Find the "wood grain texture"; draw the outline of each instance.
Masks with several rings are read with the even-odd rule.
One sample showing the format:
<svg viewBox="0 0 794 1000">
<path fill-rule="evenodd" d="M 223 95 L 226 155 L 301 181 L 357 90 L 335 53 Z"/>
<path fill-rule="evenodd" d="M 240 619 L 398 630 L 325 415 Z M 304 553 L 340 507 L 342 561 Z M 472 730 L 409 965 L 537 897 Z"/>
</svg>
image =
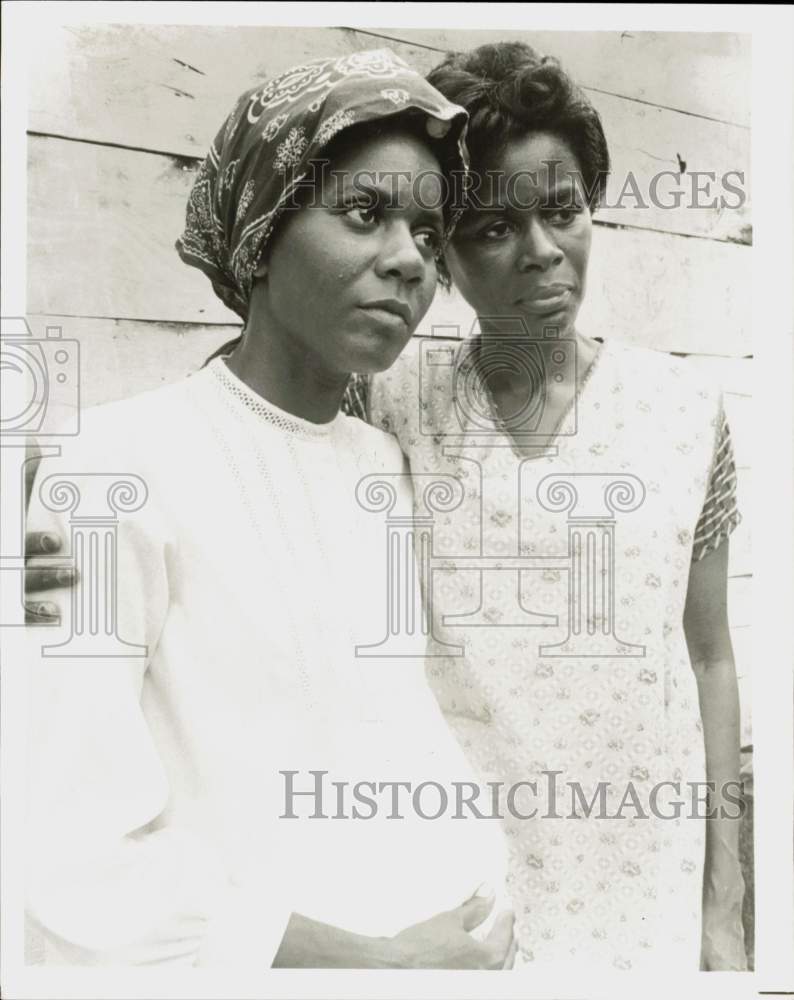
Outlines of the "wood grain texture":
<svg viewBox="0 0 794 1000">
<path fill-rule="evenodd" d="M 297 64 L 325 55 L 340 56 L 365 48 L 384 47 L 370 38 L 359 39 L 353 31 L 337 28 L 298 28 L 120 25 L 76 27 L 46 26 L 32 56 L 30 75 L 29 129 L 33 131 L 201 158 L 241 92 Z M 401 46 L 400 51 L 410 60 L 412 46 Z"/>
<path fill-rule="evenodd" d="M 751 323 L 748 281 L 752 248 L 664 234 L 597 227 L 594 232 L 588 281 L 589 292 L 581 311 L 581 327 L 594 334 L 612 335 L 659 350 L 733 357 L 751 355 Z"/>
<path fill-rule="evenodd" d="M 171 383 L 199 369 L 207 357 L 219 346 L 237 335 L 238 327 L 150 323 L 85 317 L 28 315 L 27 319 L 33 336 L 44 339 L 48 325 L 60 328 L 63 340 L 75 340 L 79 343 L 80 363 L 80 407 L 84 408 L 118 400 Z M 52 382 L 50 397 L 52 403 L 60 407 L 73 407 L 75 396 L 65 387 Z"/>
<path fill-rule="evenodd" d="M 603 207 L 597 213 L 597 219 L 613 224 L 743 243 L 751 243 L 750 166 L 750 136 L 746 130 L 595 92 L 591 98 L 602 119 L 613 163 Z"/>
<path fill-rule="evenodd" d="M 186 203 L 195 173 L 172 158 L 103 146 L 32 137 L 29 143 L 28 311 L 32 313 L 193 322 L 233 322 L 238 318 L 213 295 L 208 279 L 196 269 L 183 265 L 173 246 L 183 229 Z"/>
<path fill-rule="evenodd" d="M 638 32 L 628 36 L 615 32 L 529 32 L 515 31 L 317 28 L 119 25 L 67 26 L 43 23 L 30 62 L 30 126 L 33 130 L 200 156 L 223 117 L 240 91 L 307 59 L 387 46 L 400 54 L 419 70 L 426 73 L 450 49 L 469 50 L 487 41 L 524 40 L 547 54 L 556 55 L 573 78 L 589 92 L 615 96 L 746 128 L 750 120 L 750 74 L 749 35 Z M 174 127 L 169 133 L 158 112 L 170 110 Z M 145 139 L 159 133 L 166 145 L 147 146 Z"/>
<path fill-rule="evenodd" d="M 29 137 L 29 312 L 200 323 L 232 323 L 237 318 L 216 299 L 205 276 L 181 263 L 172 246 L 183 228 L 185 207 L 195 169 L 167 156 L 43 137 Z M 614 336 L 661 350 L 739 357 L 749 354 L 749 302 L 746 286 L 750 247 L 596 225 L 593 236 L 588 295 L 581 312 L 581 328 L 593 335 Z M 473 313 L 459 295 L 438 295 L 420 330 L 429 333 L 434 324 L 456 325 L 464 332 L 472 327 Z"/>
<path fill-rule="evenodd" d="M 509 30 L 496 30 L 440 28 L 369 28 L 373 39 L 402 40 L 431 47 L 427 67 L 438 61 L 437 50 L 467 50 L 482 44 L 511 39 L 528 43 L 540 53 L 555 56 L 581 86 L 744 126 L 749 126 L 751 101 L 750 54 L 750 36 L 722 33 L 634 32 L 522 31 L 519 16 Z M 530 7 L 525 20 L 531 20 Z"/>
<path fill-rule="evenodd" d="M 35 51 L 30 87 L 30 129 L 34 132 L 202 158 L 239 93 L 263 79 L 318 54 L 339 55 L 381 44 L 378 38 L 344 29 L 318 28 L 295 29 L 117 26 L 74 29 L 50 28 Z M 603 120 L 614 166 L 601 219 L 611 223 L 739 242 L 749 241 L 749 202 L 739 210 L 729 207 L 750 196 L 748 130 L 596 90 L 589 94 Z M 391 47 L 424 72 L 438 61 L 438 51 L 395 42 Z M 722 179 L 730 171 L 744 172 L 741 199 L 723 186 Z M 694 171 L 713 172 L 718 181 L 700 180 L 708 193 L 693 196 Z M 600 35 L 581 42 L 584 62 L 605 43 Z M 473 47 L 479 34 L 463 37 L 464 47 Z M 669 175 L 653 181 L 663 171 Z"/>
</svg>

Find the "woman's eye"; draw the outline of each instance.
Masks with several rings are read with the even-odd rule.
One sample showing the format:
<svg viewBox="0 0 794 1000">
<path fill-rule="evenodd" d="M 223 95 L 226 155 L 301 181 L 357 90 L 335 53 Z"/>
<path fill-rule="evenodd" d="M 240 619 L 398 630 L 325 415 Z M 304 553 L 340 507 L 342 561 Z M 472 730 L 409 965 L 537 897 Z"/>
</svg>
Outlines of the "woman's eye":
<svg viewBox="0 0 794 1000">
<path fill-rule="evenodd" d="M 581 213 L 581 209 L 577 207 L 572 207 L 550 211 L 547 215 L 547 220 L 554 225 L 569 225 Z"/>
<path fill-rule="evenodd" d="M 355 222 L 370 229 L 378 220 L 378 210 L 376 205 L 368 204 L 347 206 L 345 213 Z"/>
<path fill-rule="evenodd" d="M 509 223 L 503 220 L 492 224 L 480 232 L 480 238 L 487 240 L 498 240 L 503 239 L 509 235 L 511 231 L 511 227 Z"/>
<path fill-rule="evenodd" d="M 415 234 L 415 238 L 422 244 L 424 248 L 435 254 L 440 252 L 442 244 L 442 238 L 441 234 L 433 230 L 425 230 Z"/>
</svg>

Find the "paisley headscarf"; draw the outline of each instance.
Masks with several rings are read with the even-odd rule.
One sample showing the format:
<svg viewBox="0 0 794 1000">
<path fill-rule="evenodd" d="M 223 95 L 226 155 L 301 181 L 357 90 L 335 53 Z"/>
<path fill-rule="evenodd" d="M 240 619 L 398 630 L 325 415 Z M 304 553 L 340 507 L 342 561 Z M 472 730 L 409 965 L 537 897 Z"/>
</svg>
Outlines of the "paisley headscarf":
<svg viewBox="0 0 794 1000">
<path fill-rule="evenodd" d="M 306 62 L 243 94 L 222 127 L 199 170 L 187 204 L 185 231 L 175 244 L 182 261 L 201 270 L 210 278 L 214 291 L 227 306 L 246 320 L 255 267 L 282 213 L 322 156 L 323 151 L 337 134 L 355 124 L 380 120 L 410 111 L 425 115 L 428 140 L 438 150 L 441 161 L 463 178 L 468 165 L 463 140 L 467 119 L 466 111 L 446 99 L 393 52 L 383 49 Z M 449 230 L 459 212 L 447 216 Z"/>
</svg>

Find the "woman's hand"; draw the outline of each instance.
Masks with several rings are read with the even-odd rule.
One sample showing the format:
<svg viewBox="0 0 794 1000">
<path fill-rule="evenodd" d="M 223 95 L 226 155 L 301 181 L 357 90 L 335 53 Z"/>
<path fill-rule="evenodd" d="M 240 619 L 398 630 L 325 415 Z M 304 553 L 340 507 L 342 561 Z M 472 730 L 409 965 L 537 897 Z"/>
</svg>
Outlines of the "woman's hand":
<svg viewBox="0 0 794 1000">
<path fill-rule="evenodd" d="M 494 897 L 475 895 L 453 910 L 441 913 L 426 921 L 412 926 L 401 932 L 392 939 L 396 968 L 474 969 L 510 969 L 514 965 L 517 947 L 513 933 L 514 915 L 508 910 L 498 916 L 489 934 L 480 942 L 468 933 L 484 922 L 494 907 Z"/>
<path fill-rule="evenodd" d="M 32 595 L 65 586 L 73 586 L 77 578 L 76 571 L 61 564 L 52 564 L 45 558 L 61 551 L 62 539 L 50 533 L 32 532 L 26 534 L 25 545 L 26 568 L 25 575 L 25 623 L 29 625 L 58 623 L 60 616 L 60 609 L 54 602 L 28 599 Z M 40 448 L 34 443 L 28 447 L 25 468 L 25 510 L 28 506 L 33 483 L 41 458 Z"/>
<path fill-rule="evenodd" d="M 494 896 L 474 895 L 458 907 L 411 926 L 391 938 L 368 937 L 315 921 L 300 914 L 293 913 L 273 964 L 273 968 L 393 968 L 416 969 L 511 969 L 515 961 L 517 946 L 513 936 L 514 915 L 508 910 L 498 916 L 489 934 L 481 942 L 468 933 L 484 922 L 494 907 Z"/>
<path fill-rule="evenodd" d="M 742 917 L 742 903 L 744 886 L 741 873 L 737 872 L 734 884 L 725 890 L 713 891 L 708 889 L 704 892 L 702 934 L 701 971 L 746 971 L 747 965 Z"/>
</svg>

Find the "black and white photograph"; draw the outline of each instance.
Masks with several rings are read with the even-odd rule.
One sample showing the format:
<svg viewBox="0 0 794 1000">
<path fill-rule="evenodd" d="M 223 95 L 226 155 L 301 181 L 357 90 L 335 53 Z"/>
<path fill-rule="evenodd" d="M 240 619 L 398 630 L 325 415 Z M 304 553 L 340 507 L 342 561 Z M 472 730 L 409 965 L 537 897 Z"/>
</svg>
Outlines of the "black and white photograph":
<svg viewBox="0 0 794 1000">
<path fill-rule="evenodd" d="M 6 997 L 583 997 L 794 995 L 792 660 L 792 86 L 792 8 L 520 4 L 18 3 L 3 4 L 2 605 L 2 926 L 0 988 Z"/>
</svg>

